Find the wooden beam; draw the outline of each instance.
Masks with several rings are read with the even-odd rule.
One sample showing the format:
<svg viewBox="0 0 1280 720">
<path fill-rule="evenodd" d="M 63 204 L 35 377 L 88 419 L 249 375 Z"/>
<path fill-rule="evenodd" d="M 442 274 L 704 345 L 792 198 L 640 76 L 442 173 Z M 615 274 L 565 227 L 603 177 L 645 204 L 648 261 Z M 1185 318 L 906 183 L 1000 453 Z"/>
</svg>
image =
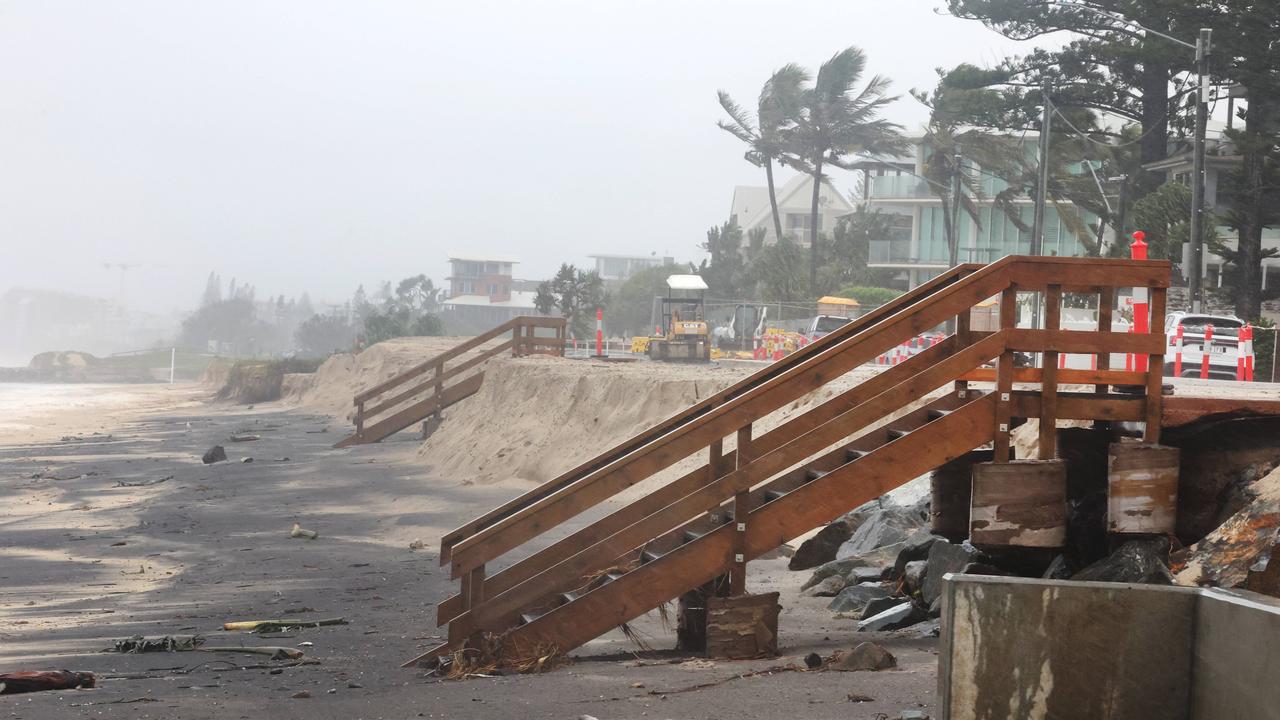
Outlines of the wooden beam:
<svg viewBox="0 0 1280 720">
<path fill-rule="evenodd" d="M 1058 361 L 1059 353 L 1053 350 L 1049 350 L 1042 354 L 1042 394 L 1041 413 L 1039 419 L 1039 458 L 1043 460 L 1055 458 L 1056 453 L 1056 408 L 1058 393 Z M 1045 330 L 1055 331 L 1060 328 L 1062 301 L 1062 289 L 1060 284 L 1050 284 L 1045 291 Z"/>
<path fill-rule="evenodd" d="M 1010 458 L 1011 402 L 1014 368 L 1014 354 L 1007 342 L 998 362 L 997 369 L 993 439 L 993 458 L 995 462 L 1007 462 Z M 1001 294 L 999 318 L 1001 331 L 1007 337 L 1016 330 L 1017 314 L 1016 295 L 1017 287 L 1010 284 Z"/>
<path fill-rule="evenodd" d="M 1124 352 L 1151 354 L 1162 353 L 1167 340 L 1162 330 L 1158 333 L 1139 334 L 1112 332 L 1034 329 L 1021 328 L 1012 331 L 1008 341 L 1011 350 L 1027 352 L 1038 352 L 1053 351 L 1071 353 Z"/>
<path fill-rule="evenodd" d="M 1140 396 L 1112 395 L 1100 396 L 1090 393 L 1060 393 L 1056 410 L 1060 420 L 1142 421 L 1145 416 L 1145 399 Z M 1028 418 L 1039 417 L 1041 399 L 1038 392 L 1029 391 L 1014 391 L 1013 396 L 1013 412 L 1015 416 Z"/>
<path fill-rule="evenodd" d="M 1113 310 L 1115 299 L 1115 289 L 1108 287 L 1100 289 L 1098 293 L 1099 297 L 1098 332 L 1112 332 Z M 1096 367 L 1100 371 L 1106 371 L 1110 369 L 1111 354 L 1109 349 L 1104 349 L 1095 353 L 1097 357 Z M 1099 381 L 1094 391 L 1098 394 L 1104 395 L 1109 392 L 1108 384 L 1133 384 L 1131 383 L 1111 383 Z"/>
<path fill-rule="evenodd" d="M 1146 373 L 1128 371 L 1088 370 L 1064 368 L 1057 371 L 1057 381 L 1059 385 L 1088 385 L 1098 383 L 1121 385 L 1140 385 L 1146 383 Z M 1041 383 L 1043 376 L 1040 368 L 1014 367 L 1013 378 L 1014 383 Z M 964 373 L 961 377 L 964 381 L 991 383 L 997 380 L 997 369 L 984 367 Z"/>
<path fill-rule="evenodd" d="M 1150 290 L 1150 322 L 1149 327 L 1152 334 L 1158 333 L 1161 341 L 1159 352 L 1148 354 L 1148 375 L 1146 381 L 1146 406 L 1144 442 L 1151 444 L 1159 444 L 1161 435 L 1162 419 L 1162 395 L 1164 363 L 1164 353 L 1167 347 L 1167 339 L 1164 330 L 1167 296 L 1166 288 L 1157 287 Z"/>
</svg>

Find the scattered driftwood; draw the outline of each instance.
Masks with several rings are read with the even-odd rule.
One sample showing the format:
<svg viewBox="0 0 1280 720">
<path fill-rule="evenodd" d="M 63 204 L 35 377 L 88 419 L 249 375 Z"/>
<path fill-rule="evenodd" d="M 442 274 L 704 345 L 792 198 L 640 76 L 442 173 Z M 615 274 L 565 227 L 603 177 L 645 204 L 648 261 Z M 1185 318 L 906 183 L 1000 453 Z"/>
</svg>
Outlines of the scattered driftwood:
<svg viewBox="0 0 1280 720">
<path fill-rule="evenodd" d="M 258 633 L 271 632 L 283 632 L 291 629 L 341 625 L 347 624 L 346 618 L 339 617 L 317 620 L 265 620 L 228 622 L 223 625 L 223 629 L 227 631 L 245 631 Z"/>
<path fill-rule="evenodd" d="M 149 652 L 177 652 L 198 650 L 205 642 L 205 637 L 198 635 L 154 636 L 150 637 L 137 635 L 114 642 L 112 650 L 119 653 L 133 654 Z"/>
<path fill-rule="evenodd" d="M 192 651 L 213 652 L 229 652 L 265 655 L 277 660 L 300 660 L 304 655 L 303 651 L 279 646 L 206 646 L 204 637 L 198 635 L 180 636 L 151 637 L 135 636 L 117 641 L 113 645 L 112 651 L 130 654 L 152 652 L 188 652 Z"/>
<path fill-rule="evenodd" d="M 675 689 L 667 690 L 650 690 L 647 695 L 661 696 L 691 692 L 717 686 L 735 680 L 761 676 L 769 676 L 786 672 L 805 672 L 806 668 L 792 663 L 790 664 L 773 666 L 763 669 L 729 676 L 716 680 Z"/>
<path fill-rule="evenodd" d="M 260 435 L 245 433 L 247 434 L 233 434 L 228 437 L 231 442 L 250 442 L 260 440 Z"/>
<path fill-rule="evenodd" d="M 163 483 L 174 478 L 173 474 L 162 478 L 138 482 L 121 481 L 117 481 L 116 486 L 119 487 L 146 487 Z"/>
<path fill-rule="evenodd" d="M 93 673 L 62 670 L 52 671 L 23 671 L 0 674 L 0 694 L 14 694 L 54 690 L 63 690 L 95 687 L 96 680 Z"/>
</svg>

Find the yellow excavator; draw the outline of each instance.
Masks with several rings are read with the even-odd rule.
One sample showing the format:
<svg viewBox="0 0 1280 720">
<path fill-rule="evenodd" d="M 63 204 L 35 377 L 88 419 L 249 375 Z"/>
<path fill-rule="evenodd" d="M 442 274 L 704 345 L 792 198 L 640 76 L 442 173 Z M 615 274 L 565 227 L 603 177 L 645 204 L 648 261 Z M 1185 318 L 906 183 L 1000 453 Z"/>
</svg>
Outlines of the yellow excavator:
<svg viewBox="0 0 1280 720">
<path fill-rule="evenodd" d="M 705 292 L 708 287 L 699 275 L 672 275 L 667 278 L 668 296 L 661 298 L 663 336 L 650 339 L 647 345 L 647 354 L 652 360 L 689 362 L 709 362 L 711 357 L 711 344 L 705 314 Z"/>
</svg>

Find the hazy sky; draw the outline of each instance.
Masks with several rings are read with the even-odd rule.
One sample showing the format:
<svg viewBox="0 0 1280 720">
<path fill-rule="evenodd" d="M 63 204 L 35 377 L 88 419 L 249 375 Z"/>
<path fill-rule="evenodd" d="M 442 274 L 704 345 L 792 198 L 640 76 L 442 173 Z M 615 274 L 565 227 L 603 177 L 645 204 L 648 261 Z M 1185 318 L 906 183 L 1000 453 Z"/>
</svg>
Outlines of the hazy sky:
<svg viewBox="0 0 1280 720">
<path fill-rule="evenodd" d="M 734 184 L 763 184 L 763 173 L 743 162 L 740 143 L 716 128 L 718 87 L 751 106 L 765 77 L 791 60 L 813 68 L 845 46 L 860 45 L 869 55 L 871 71 L 888 75 L 903 98 L 892 108 L 892 119 L 916 127 L 926 113 L 905 91 L 935 85 L 934 68 L 964 61 L 989 64 L 1008 53 L 1028 51 L 974 23 L 934 14 L 939 0 L 619 2 L 610 0 L 493 2 L 369 1 L 29 1 L 0 3 L 0 293 L 12 285 L 53 287 L 108 297 L 118 295 L 122 271 L 103 263 L 128 264 L 126 298 L 132 305 L 168 311 L 195 305 L 209 270 L 254 283 L 261 295 L 310 291 L 314 298 L 341 301 L 357 286 L 425 271 L 440 282 L 448 250 L 516 254 L 519 277 L 544 278 L 563 260 L 583 263 L 592 251 L 695 257 L 706 228 L 726 220 Z"/>
</svg>

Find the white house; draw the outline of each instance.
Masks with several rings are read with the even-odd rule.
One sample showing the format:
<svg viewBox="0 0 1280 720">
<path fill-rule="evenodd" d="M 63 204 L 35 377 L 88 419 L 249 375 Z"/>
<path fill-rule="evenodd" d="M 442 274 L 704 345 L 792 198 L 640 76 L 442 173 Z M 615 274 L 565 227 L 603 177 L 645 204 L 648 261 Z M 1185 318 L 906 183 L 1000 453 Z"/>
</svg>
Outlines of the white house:
<svg viewBox="0 0 1280 720">
<path fill-rule="evenodd" d="M 812 178 L 799 173 L 783 184 L 776 186 L 777 203 L 783 231 L 799 244 L 807 246 L 812 198 Z M 767 187 L 762 186 L 737 186 L 734 190 L 731 214 L 745 233 L 759 227 L 766 228 L 765 244 L 773 244 L 777 241 Z M 838 218 L 853 212 L 856 207 L 827 180 L 823 181 L 819 197 L 819 232 L 829 234 L 834 227 Z"/>
</svg>

